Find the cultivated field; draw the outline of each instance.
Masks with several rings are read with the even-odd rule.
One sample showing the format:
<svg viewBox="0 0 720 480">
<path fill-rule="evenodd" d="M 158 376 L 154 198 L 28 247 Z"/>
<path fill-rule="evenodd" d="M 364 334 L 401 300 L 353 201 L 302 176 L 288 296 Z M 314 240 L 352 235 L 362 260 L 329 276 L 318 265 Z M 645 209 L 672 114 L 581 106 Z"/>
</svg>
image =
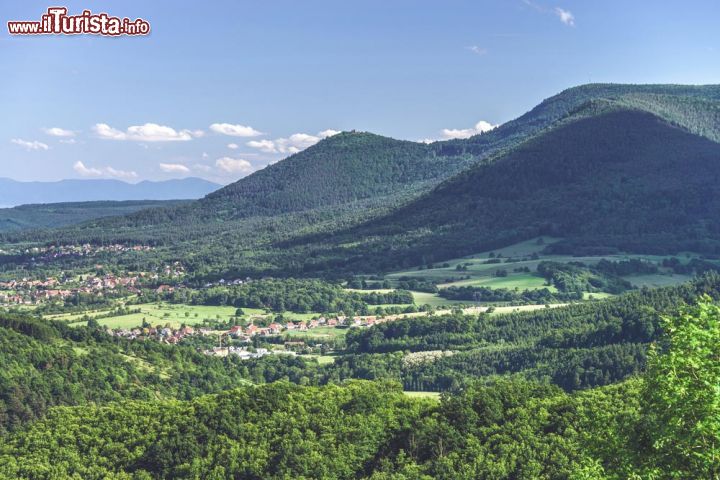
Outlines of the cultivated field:
<svg viewBox="0 0 720 480">
<path fill-rule="evenodd" d="M 200 323 L 206 319 L 216 319 L 226 321 L 235 316 L 236 308 L 232 307 L 202 306 L 161 303 L 147 303 L 149 304 L 129 305 L 130 309 L 140 309 L 140 313 L 136 313 L 105 318 L 98 318 L 98 324 L 112 328 L 130 328 L 140 326 L 145 320 L 152 325 L 164 325 L 169 324 L 173 327 L 177 327 L 183 324 L 192 325 Z M 263 310 L 253 309 L 243 309 L 246 315 L 263 314 Z M 75 320 L 82 316 L 74 315 Z"/>
<path fill-rule="evenodd" d="M 525 290 L 546 288 L 554 292 L 557 288 L 547 285 L 546 280 L 533 274 L 541 261 L 554 261 L 563 263 L 578 262 L 593 265 L 603 259 L 614 261 L 633 259 L 641 259 L 658 264 L 668 257 L 652 255 L 620 254 L 616 255 L 575 257 L 566 255 L 546 255 L 541 252 L 549 245 L 561 239 L 550 237 L 541 237 L 503 248 L 436 263 L 432 268 L 415 268 L 389 273 L 384 277 L 394 285 L 404 276 L 436 282 L 440 289 L 452 286 L 477 286 Z M 674 274 L 669 271 L 651 275 L 637 275 L 624 278 L 637 287 L 654 287 L 674 285 L 686 282 L 691 276 Z M 432 293 L 412 292 L 417 305 L 427 304 L 436 307 L 473 303 L 469 302 L 446 300 Z M 692 253 L 684 253 L 680 256 L 684 262 L 698 256 Z M 610 294 L 602 293 L 592 293 L 592 299 L 606 298 Z M 497 256 L 501 258 L 501 263 L 486 263 Z M 507 271 L 507 276 L 495 276 L 498 270 Z M 513 270 L 526 268 L 531 272 L 516 272 Z M 457 270 L 459 265 L 463 270 Z M 513 260 L 506 263 L 509 258 Z"/>
</svg>

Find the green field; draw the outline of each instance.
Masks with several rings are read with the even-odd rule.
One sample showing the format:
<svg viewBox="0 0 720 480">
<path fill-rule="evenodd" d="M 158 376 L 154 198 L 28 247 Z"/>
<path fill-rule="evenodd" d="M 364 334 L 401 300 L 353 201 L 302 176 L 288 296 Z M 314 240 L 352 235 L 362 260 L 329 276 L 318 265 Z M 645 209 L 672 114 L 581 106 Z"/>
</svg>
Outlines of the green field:
<svg viewBox="0 0 720 480">
<path fill-rule="evenodd" d="M 235 316 L 236 308 L 230 307 L 183 305 L 185 304 L 149 303 L 148 304 L 130 305 L 129 308 L 134 309 L 139 308 L 141 312 L 132 314 L 98 319 L 98 324 L 112 328 L 130 328 L 142 325 L 144 319 L 152 325 L 165 325 L 169 323 L 172 327 L 178 327 L 182 324 L 192 325 L 200 323 L 205 319 L 219 319 L 225 321 Z M 261 309 L 243 309 L 246 315 L 263 314 Z M 75 314 L 67 320 L 80 318 L 83 314 Z"/>
<path fill-rule="evenodd" d="M 292 330 L 282 332 L 287 336 L 300 339 L 311 338 L 338 338 L 343 337 L 347 334 L 348 328 L 322 327 L 318 327 L 306 331 Z"/>
<path fill-rule="evenodd" d="M 315 360 L 321 365 L 326 365 L 334 363 L 337 356 L 335 355 L 316 355 L 312 354 L 310 355 L 303 355 L 302 358 L 316 359 Z"/>
<path fill-rule="evenodd" d="M 237 308 L 226 306 L 215 306 L 172 304 L 163 302 L 159 304 L 155 303 L 150 303 L 126 306 L 133 310 L 139 308 L 142 312 L 98 319 L 98 324 L 112 328 L 130 328 L 139 326 L 143 323 L 143 319 L 153 325 L 159 324 L 164 325 L 168 323 L 173 327 L 177 327 L 182 324 L 191 325 L 201 323 L 206 319 L 216 319 L 226 321 L 235 316 Z M 84 323 L 81 319 L 86 315 L 93 317 L 108 314 L 110 309 L 90 310 L 84 312 L 54 315 L 48 315 L 44 318 L 78 323 Z M 303 313 L 283 312 L 284 321 L 291 320 L 308 320 L 321 315 L 315 312 Z M 276 314 L 268 314 L 262 309 L 243 307 L 244 317 L 255 315 L 266 316 Z"/>
<path fill-rule="evenodd" d="M 404 391 L 404 394 L 412 398 L 421 398 L 430 399 L 436 401 L 440 401 L 440 392 L 414 391 Z"/>
<path fill-rule="evenodd" d="M 603 292 L 592 292 L 594 293 L 587 292 L 583 292 L 583 299 L 586 300 L 596 300 L 608 298 L 614 296 L 614 295 L 609 293 Z"/>
<path fill-rule="evenodd" d="M 472 302 L 452 300 L 448 300 L 431 293 L 423 292 L 411 291 L 416 305 L 429 305 L 433 307 L 437 307 L 448 306 L 472 303 Z"/>
<path fill-rule="evenodd" d="M 507 277 L 488 277 L 484 276 L 476 278 L 438 285 L 439 288 L 446 288 L 450 286 L 481 286 L 493 288 L 502 288 L 513 289 L 517 288 L 521 290 L 530 289 L 538 289 L 547 288 L 552 291 L 556 291 L 555 286 L 548 286 L 544 278 L 528 273 L 509 273 Z"/>
<path fill-rule="evenodd" d="M 425 269 L 413 268 L 387 274 L 385 278 L 395 283 L 402 277 L 410 277 L 429 280 L 437 283 L 439 288 L 446 288 L 452 286 L 481 286 L 493 288 L 503 288 L 524 290 L 546 288 L 556 292 L 555 286 L 547 286 L 544 279 L 527 272 L 512 272 L 517 268 L 527 268 L 533 273 L 541 261 L 549 260 L 563 263 L 572 262 L 581 262 L 591 266 L 603 259 L 614 261 L 633 259 L 641 259 L 658 264 L 669 257 L 654 255 L 621 254 L 601 256 L 585 256 L 579 257 L 564 255 L 542 255 L 542 250 L 549 244 L 559 241 L 559 238 L 542 237 L 542 242 L 538 245 L 538 239 L 533 239 L 490 252 L 483 252 L 442 262 L 437 262 L 433 268 Z M 664 272 L 660 274 L 625 277 L 630 283 L 637 287 L 651 287 L 675 285 L 685 282 L 692 277 Z M 428 304 L 432 306 L 452 305 L 454 303 L 442 299 L 436 295 L 413 292 L 417 304 Z M 491 254 L 502 255 L 502 263 L 485 263 L 491 258 Z M 697 254 L 687 252 L 678 256 L 684 261 L 696 258 Z M 501 269 L 507 271 L 507 276 L 499 277 L 494 274 Z M 527 259 L 505 263 L 508 258 L 518 259 L 523 258 Z M 456 270 L 457 265 L 463 265 L 465 269 L 460 271 Z M 604 294 L 594 294 L 594 298 L 604 298 Z M 526 258 L 537 253 L 537 259 Z"/>
<path fill-rule="evenodd" d="M 495 307 L 493 314 L 499 314 L 517 312 L 521 312 L 532 311 L 547 308 L 545 305 L 540 305 L 535 304 L 531 305 L 509 306 L 505 306 Z M 562 306 L 567 304 L 553 304 L 549 307 L 554 308 Z"/>
<path fill-rule="evenodd" d="M 674 274 L 656 274 L 652 275 L 640 275 L 623 277 L 637 287 L 660 287 L 676 285 L 689 281 L 693 277 L 688 275 Z"/>
</svg>

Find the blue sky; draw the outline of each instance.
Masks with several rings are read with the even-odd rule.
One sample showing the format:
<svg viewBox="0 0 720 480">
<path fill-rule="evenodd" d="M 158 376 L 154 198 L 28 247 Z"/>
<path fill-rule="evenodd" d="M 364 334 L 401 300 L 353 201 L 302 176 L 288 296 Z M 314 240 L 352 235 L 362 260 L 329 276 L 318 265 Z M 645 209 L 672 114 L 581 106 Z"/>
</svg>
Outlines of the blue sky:
<svg viewBox="0 0 720 480">
<path fill-rule="evenodd" d="M 37 20 L 52 3 L 1 0 L 3 31 L 0 37 L 0 102 L 5 113 L 0 119 L 0 176 L 24 180 L 55 180 L 63 178 L 119 178 L 131 181 L 199 176 L 227 184 L 339 130 L 358 129 L 409 140 L 435 139 L 473 134 L 477 129 L 511 120 L 562 89 L 588 82 L 717 84 L 720 80 L 720 4 L 717 0 L 677 2 L 643 1 L 500 0 L 446 1 L 239 1 L 194 2 L 172 1 L 63 2 L 72 15 L 86 10 L 149 20 L 153 32 L 147 37 L 48 36 L 12 37 L 4 26 L 8 20 Z"/>
</svg>

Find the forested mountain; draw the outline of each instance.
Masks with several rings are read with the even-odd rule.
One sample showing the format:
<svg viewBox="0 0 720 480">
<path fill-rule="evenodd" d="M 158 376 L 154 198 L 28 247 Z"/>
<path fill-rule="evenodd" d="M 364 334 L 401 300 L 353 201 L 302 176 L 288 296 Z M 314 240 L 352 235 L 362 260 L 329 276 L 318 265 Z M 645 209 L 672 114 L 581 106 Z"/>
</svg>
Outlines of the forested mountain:
<svg viewBox="0 0 720 480">
<path fill-rule="evenodd" d="M 524 115 L 493 130 L 465 140 L 454 140 L 429 144 L 396 140 L 365 132 L 346 132 L 330 137 L 307 149 L 214 192 L 187 210 L 168 212 L 168 222 L 177 221 L 178 217 L 198 219 L 228 219 L 255 216 L 270 216 L 384 197 L 397 198 L 403 195 L 417 195 L 463 169 L 508 150 L 569 116 L 575 115 L 594 101 L 612 99 L 615 103 L 653 112 L 673 123 L 714 139 L 720 137 L 720 111 L 716 103 L 720 97 L 720 86 L 615 85 L 607 84 L 581 86 L 567 90 L 545 101 Z M 129 223 L 144 224 L 142 216 L 137 216 Z"/>
<path fill-rule="evenodd" d="M 712 136 L 717 139 L 720 112 L 717 103 L 720 99 L 720 85 L 691 86 L 687 85 L 642 85 L 620 84 L 589 84 L 570 88 L 545 100 L 525 114 L 504 124 L 492 131 L 463 140 L 452 140 L 438 143 L 442 151 L 455 153 L 466 152 L 485 156 L 515 145 L 538 133 L 582 108 L 590 102 L 602 99 L 620 102 L 659 114 L 669 121 L 686 127 L 697 133 Z"/>
<path fill-rule="evenodd" d="M 181 222 L 210 223 L 254 217 L 269 217 L 298 212 L 353 204 L 357 210 L 397 204 L 403 198 L 415 196 L 460 170 L 466 159 L 460 156 L 438 156 L 432 147 L 425 144 L 398 140 L 363 132 L 344 132 L 328 138 L 302 151 L 252 174 L 211 194 L 192 205 L 182 208 L 160 210 L 132 215 L 124 219 L 116 219 L 100 224 L 111 226 L 144 226 L 158 223 L 177 224 Z"/>
<path fill-rule="evenodd" d="M 344 132 L 333 136 L 303 151 L 209 195 L 197 204 L 199 209 L 214 209 L 220 214 L 228 213 L 232 216 L 270 215 L 356 201 L 372 197 L 395 196 L 402 191 L 420 189 L 426 184 L 449 176 L 460 168 L 462 161 L 458 157 L 437 156 L 431 147 L 425 144 L 397 140 L 363 132 Z"/>
<path fill-rule="evenodd" d="M 386 264 L 393 261 L 408 265 L 417 265 L 498 247 L 543 234 L 563 237 L 567 240 L 553 247 L 557 251 L 576 253 L 600 253 L 620 250 L 662 253 L 690 250 L 711 253 L 720 253 L 720 221 L 717 216 L 720 206 L 720 144 L 677 127 L 650 113 L 626 107 L 624 103 L 607 102 L 588 106 L 553 129 L 532 139 L 492 162 L 471 168 L 414 202 L 386 216 L 349 231 L 335 240 L 340 245 L 352 238 L 355 243 L 345 251 L 348 257 L 357 257 L 366 266 L 370 257 Z"/>
<path fill-rule="evenodd" d="M 26 204 L 41 204 L 67 202 L 148 200 L 198 199 L 219 188 L 218 184 L 198 178 L 190 178 L 161 181 L 144 181 L 134 184 L 117 180 L 105 179 L 65 180 L 54 182 L 21 182 L 5 178 L 0 178 L 0 207 L 7 207 Z"/>
<path fill-rule="evenodd" d="M 30 238 L 22 233 L 5 235 L 5 241 L 148 243 L 165 248 L 169 257 L 185 260 L 197 275 L 305 274 L 309 272 L 376 271 L 402 265 L 409 266 L 501 246 L 544 233 L 567 238 L 554 248 L 570 252 L 630 250 L 649 252 L 688 249 L 710 253 L 715 252 L 719 232 L 715 216 L 720 128 L 720 86 L 626 85 L 587 85 L 569 89 L 547 100 L 524 115 L 489 132 L 467 139 L 424 144 L 390 139 L 368 133 L 350 132 L 340 133 L 188 205 L 144 210 L 125 216 L 99 220 Z"/>
</svg>

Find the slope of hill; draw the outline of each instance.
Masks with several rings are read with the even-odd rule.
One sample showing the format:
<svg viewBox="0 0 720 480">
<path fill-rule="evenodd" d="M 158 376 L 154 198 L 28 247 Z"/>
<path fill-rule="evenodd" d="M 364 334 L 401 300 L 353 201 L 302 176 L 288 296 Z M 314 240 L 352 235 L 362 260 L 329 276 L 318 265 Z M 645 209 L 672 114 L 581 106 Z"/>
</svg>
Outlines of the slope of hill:
<svg viewBox="0 0 720 480">
<path fill-rule="evenodd" d="M 347 132 L 330 137 L 305 150 L 227 186 L 190 205 L 145 210 L 125 216 L 89 222 L 46 237 L 4 236 L 7 241 L 138 242 L 166 245 L 174 258 L 183 258 L 205 271 L 220 274 L 232 263 L 234 274 L 268 272 L 289 274 L 321 270 L 371 270 L 412 265 L 498 246 L 542 233 L 576 238 L 603 248 L 673 249 L 689 246 L 707 252 L 713 250 L 714 220 L 704 225 L 710 203 L 697 198 L 714 190 L 706 181 L 715 173 L 711 159 L 720 131 L 720 86 L 626 85 L 585 85 L 561 92 L 524 115 L 491 131 L 468 139 L 425 144 L 395 140 L 367 133 Z M 663 204 L 663 213 L 654 210 L 667 188 L 689 204 Z M 683 163 L 687 159 L 698 171 L 686 178 Z M 670 226 L 658 226 L 672 218 Z M 685 226 L 700 228 L 690 233 Z"/>
<path fill-rule="evenodd" d="M 107 201 L 24 205 L 0 210 L 0 232 L 6 232 L 46 228 L 54 228 L 78 224 L 90 220 L 106 217 L 124 215 L 149 208 L 177 206 L 189 202 L 180 200 L 167 200 L 163 201 Z"/>
<path fill-rule="evenodd" d="M 196 252 L 198 248 L 190 243 L 202 242 L 202 249 L 216 249 L 214 257 L 227 259 L 227 253 L 217 251 L 229 245 L 251 247 L 292 236 L 314 232 L 326 232 L 348 227 L 390 210 L 430 189 L 442 180 L 463 169 L 470 157 L 464 156 L 438 156 L 427 144 L 401 141 L 364 132 L 345 132 L 330 137 L 309 148 L 227 186 L 193 204 L 179 207 L 144 210 L 127 216 L 100 220 L 65 230 L 58 235 L 65 241 L 120 241 L 161 243 L 176 246 L 179 250 Z M 51 241 L 57 237 L 53 235 L 31 238 L 14 235 L 11 239 Z"/>
<path fill-rule="evenodd" d="M 140 214 L 112 221 L 116 225 L 142 226 L 164 222 L 173 223 L 190 221 L 208 223 L 220 220 L 226 221 L 261 216 L 267 217 L 339 205 L 356 203 L 371 207 L 380 204 L 394 204 L 402 197 L 422 192 L 461 169 L 464 163 L 463 158 L 458 156 L 437 156 L 431 147 L 425 144 L 398 140 L 363 132 L 344 132 L 328 138 L 311 147 L 254 173 L 209 195 L 187 208 L 167 210 L 165 219 L 154 217 L 150 221 Z"/>
<path fill-rule="evenodd" d="M 365 132 L 346 132 L 330 137 L 303 151 L 216 191 L 200 201 L 195 207 L 206 214 L 210 212 L 225 219 L 275 215 L 384 197 L 395 198 L 404 194 L 417 195 L 467 167 L 490 160 L 500 152 L 506 151 L 599 100 L 611 100 L 616 104 L 652 112 L 672 123 L 713 139 L 720 139 L 720 86 L 626 85 L 601 84 L 575 87 L 546 100 L 526 114 L 491 131 L 465 140 L 454 140 L 430 144 L 402 141 Z"/>
<path fill-rule="evenodd" d="M 168 212 L 168 221 L 191 217 L 232 219 L 256 216 L 269 216 L 383 198 L 383 203 L 393 203 L 396 199 L 417 196 L 462 170 L 476 164 L 489 162 L 527 140 L 569 117 L 576 116 L 594 102 L 611 101 L 616 105 L 648 111 L 688 130 L 715 140 L 720 138 L 720 86 L 628 85 L 594 84 L 572 88 L 546 100 L 526 114 L 491 131 L 465 140 L 454 140 L 429 144 L 401 141 L 364 132 L 346 132 L 330 137 L 303 151 L 216 191 L 187 210 Z M 141 216 L 135 216 L 128 224 L 146 225 Z"/>
<path fill-rule="evenodd" d="M 695 133 L 708 136 L 717 141 L 720 130 L 720 85 L 672 85 L 588 84 L 570 88 L 545 100 L 528 112 L 514 120 L 510 121 L 491 131 L 463 140 L 450 140 L 436 144 L 441 152 L 457 154 L 463 153 L 487 157 L 515 146 L 582 108 L 590 102 L 605 99 L 655 113 L 672 123 L 684 126 Z"/>
<path fill-rule="evenodd" d="M 576 252 L 582 249 L 610 250 L 615 249 L 665 252 L 686 249 L 708 252 L 720 252 L 720 219 L 716 216 L 720 205 L 720 144 L 678 128 L 652 114 L 616 105 L 594 115 L 581 114 L 577 120 L 568 121 L 488 164 L 475 167 L 446 182 L 430 193 L 384 218 L 371 222 L 340 237 L 336 242 L 368 240 L 363 244 L 351 248 L 347 255 L 363 255 L 362 262 L 368 264 L 367 255 L 375 255 L 380 263 L 391 259 L 419 264 L 499 246 L 541 234 L 569 237 L 564 246 Z"/>
<path fill-rule="evenodd" d="M 102 201 L 194 199 L 200 198 L 217 189 L 220 185 L 198 178 L 189 178 L 156 182 L 148 181 L 143 181 L 136 184 L 132 184 L 117 180 L 100 179 L 82 180 L 63 180 L 55 182 L 21 182 L 5 178 L 0 178 L 0 206 L 9 207 L 18 205 L 69 202 Z"/>
<path fill-rule="evenodd" d="M 357 201 L 372 197 L 393 196 L 404 190 L 420 189 L 426 183 L 445 178 L 458 170 L 462 163 L 458 157 L 437 157 L 430 146 L 424 144 L 398 140 L 363 132 L 343 132 L 327 139 L 303 151 L 209 195 L 198 204 L 198 208 L 231 209 L 231 216 L 271 215 Z"/>
</svg>

